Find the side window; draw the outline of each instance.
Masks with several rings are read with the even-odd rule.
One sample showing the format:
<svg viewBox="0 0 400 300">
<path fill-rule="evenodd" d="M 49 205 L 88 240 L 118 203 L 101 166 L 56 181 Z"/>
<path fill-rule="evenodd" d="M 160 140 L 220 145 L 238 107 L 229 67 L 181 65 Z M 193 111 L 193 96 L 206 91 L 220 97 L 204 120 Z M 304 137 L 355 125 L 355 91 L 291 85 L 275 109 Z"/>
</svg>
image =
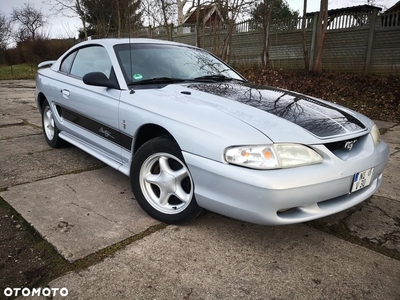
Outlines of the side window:
<svg viewBox="0 0 400 300">
<path fill-rule="evenodd" d="M 65 73 L 69 73 L 71 66 L 71 65 L 76 54 L 76 51 L 74 51 L 74 52 L 68 55 L 63 61 L 60 68 L 60 71 Z"/>
<path fill-rule="evenodd" d="M 76 76 L 81 77 L 90 72 L 101 72 L 105 74 L 109 79 L 112 65 L 106 49 L 100 46 L 92 46 L 79 49 L 71 69 L 71 74 Z"/>
</svg>

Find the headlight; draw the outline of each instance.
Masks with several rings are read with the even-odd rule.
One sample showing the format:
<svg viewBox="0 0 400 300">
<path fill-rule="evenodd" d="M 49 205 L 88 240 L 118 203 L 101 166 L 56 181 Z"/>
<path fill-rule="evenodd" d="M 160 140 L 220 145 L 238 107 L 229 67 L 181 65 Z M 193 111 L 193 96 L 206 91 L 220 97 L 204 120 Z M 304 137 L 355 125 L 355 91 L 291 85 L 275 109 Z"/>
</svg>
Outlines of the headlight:
<svg viewBox="0 0 400 300">
<path fill-rule="evenodd" d="M 375 145 L 379 143 L 380 141 L 380 132 L 378 126 L 375 124 L 374 124 L 371 130 L 371 132 L 370 132 L 373 139 Z"/>
<path fill-rule="evenodd" d="M 228 163 L 256 169 L 271 169 L 288 168 L 314 164 L 320 163 L 322 162 L 322 158 L 317 152 L 306 146 L 298 144 L 275 144 L 271 145 L 241 146 L 228 148 L 225 153 L 225 158 Z"/>
</svg>

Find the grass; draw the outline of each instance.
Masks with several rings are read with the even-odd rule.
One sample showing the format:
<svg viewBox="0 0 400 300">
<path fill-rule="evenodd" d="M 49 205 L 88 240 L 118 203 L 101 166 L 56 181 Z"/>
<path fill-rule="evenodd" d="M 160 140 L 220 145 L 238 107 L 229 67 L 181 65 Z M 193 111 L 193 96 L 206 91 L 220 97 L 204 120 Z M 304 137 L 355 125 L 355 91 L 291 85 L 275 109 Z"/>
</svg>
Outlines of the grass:
<svg viewBox="0 0 400 300">
<path fill-rule="evenodd" d="M 0 80 L 7 80 L 26 79 L 34 79 L 36 75 L 37 71 L 37 66 L 38 65 L 34 64 L 24 63 L 26 64 L 22 64 L 10 66 L 4 65 L 0 65 Z"/>
</svg>

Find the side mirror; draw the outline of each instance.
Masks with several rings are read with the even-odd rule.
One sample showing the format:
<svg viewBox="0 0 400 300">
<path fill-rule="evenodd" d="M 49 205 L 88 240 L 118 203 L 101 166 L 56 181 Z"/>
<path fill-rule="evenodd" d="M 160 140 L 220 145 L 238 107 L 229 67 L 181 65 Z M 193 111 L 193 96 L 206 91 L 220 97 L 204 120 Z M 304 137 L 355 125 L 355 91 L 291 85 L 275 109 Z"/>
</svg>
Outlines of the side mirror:
<svg viewBox="0 0 400 300">
<path fill-rule="evenodd" d="M 100 72 L 92 72 L 85 74 L 83 77 L 83 82 L 88 85 L 105 87 L 110 88 L 118 89 L 120 88 L 116 80 L 108 79 L 104 73 Z"/>
</svg>

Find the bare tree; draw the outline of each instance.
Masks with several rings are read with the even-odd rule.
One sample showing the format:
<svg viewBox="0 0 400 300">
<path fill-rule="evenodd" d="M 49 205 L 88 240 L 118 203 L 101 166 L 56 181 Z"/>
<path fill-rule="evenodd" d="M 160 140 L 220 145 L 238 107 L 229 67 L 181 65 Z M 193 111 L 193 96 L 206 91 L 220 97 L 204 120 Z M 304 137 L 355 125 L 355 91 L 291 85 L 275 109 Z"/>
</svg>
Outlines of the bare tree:
<svg viewBox="0 0 400 300">
<path fill-rule="evenodd" d="M 220 53 L 221 58 L 228 63 L 230 62 L 232 42 L 232 36 L 234 31 L 235 25 L 240 15 L 246 14 L 250 9 L 254 2 L 250 0 L 216 0 L 216 1 L 222 9 L 222 14 L 227 17 L 226 23 L 227 25 L 227 32 L 224 38 L 224 41 L 222 49 L 222 53 Z"/>
<path fill-rule="evenodd" d="M 163 22 L 163 24 L 162 24 L 165 28 L 167 32 L 169 38 L 172 38 L 172 33 L 170 30 L 170 24 L 173 24 L 173 19 L 174 19 L 176 3 L 171 0 L 159 0 L 161 5 L 161 10 Z"/>
<path fill-rule="evenodd" d="M 19 31 L 29 32 L 31 39 L 35 41 L 35 36 L 38 29 L 42 27 L 46 24 L 45 15 L 41 11 L 34 8 L 34 6 L 29 3 L 27 4 L 25 3 L 23 7 L 18 9 L 19 8 L 13 8 L 11 15 L 11 20 L 15 22 L 19 23 L 20 27 Z"/>
<path fill-rule="evenodd" d="M 55 15 L 60 14 L 60 13 L 65 16 L 70 18 L 77 17 L 79 18 L 82 24 L 82 27 L 84 34 L 86 40 L 88 36 L 87 29 L 87 27 L 86 14 L 85 14 L 83 2 L 85 0 L 48 0 L 44 2 L 50 5 L 51 5 Z"/>
<path fill-rule="evenodd" d="M 145 23 L 150 26 L 155 27 L 161 24 L 162 22 L 162 17 L 160 13 L 159 14 L 160 8 L 160 6 L 158 1 L 150 0 L 142 0 L 142 6 L 141 6 Z"/>
<path fill-rule="evenodd" d="M 13 39 L 14 39 L 16 43 L 27 41 L 31 38 L 31 36 L 29 32 L 28 32 L 26 28 L 22 27 L 19 27 L 13 34 Z"/>
<path fill-rule="evenodd" d="M 12 27 L 11 20 L 7 19 L 7 18 L 0 10 L 0 51 L 5 50 L 7 47 L 9 45 L 12 31 Z"/>
<path fill-rule="evenodd" d="M 196 45 L 197 47 L 201 47 L 200 36 L 200 4 L 200 0 L 197 0 L 196 20 L 195 31 L 196 29 Z M 194 3 L 194 0 L 193 1 Z"/>
<path fill-rule="evenodd" d="M 291 10 L 286 0 L 262 0 L 256 2 L 251 10 L 251 15 L 252 19 L 257 26 L 261 23 L 261 28 L 263 32 L 262 48 L 261 55 L 261 64 L 262 68 L 268 68 L 270 64 L 270 57 L 269 53 L 270 43 L 270 33 L 273 29 L 277 30 L 287 27 L 291 25 L 283 25 L 282 21 L 289 19 L 293 19 L 293 23 L 297 24 L 296 19 L 297 21 L 298 16 L 298 12 Z"/>
<path fill-rule="evenodd" d="M 317 74 L 322 72 L 322 55 L 326 36 L 326 32 L 328 23 L 328 0 L 321 0 L 320 9 L 319 16 L 318 14 L 317 29 L 316 38 L 317 46 L 316 50 L 317 50 L 316 58 L 314 66 L 314 70 Z"/>
<path fill-rule="evenodd" d="M 185 15 L 184 14 L 184 6 L 187 4 L 188 0 L 176 0 L 177 6 L 177 17 L 178 25 L 182 25 L 183 24 Z M 193 4 L 192 5 L 193 7 Z M 190 11 L 190 8 L 189 9 Z"/>
<path fill-rule="evenodd" d="M 305 67 L 305 70 L 308 71 L 309 69 L 309 59 L 307 43 L 306 38 L 306 20 L 307 0 L 304 0 L 303 10 L 302 25 L 302 41 L 303 55 Z"/>
<path fill-rule="evenodd" d="M 269 54 L 270 38 L 269 40 L 270 34 L 270 27 L 274 5 L 274 0 L 262 0 L 264 1 L 259 4 L 259 8 L 261 11 L 261 17 L 263 33 L 263 46 L 261 54 L 261 64 L 263 68 L 268 68 L 270 63 Z"/>
<path fill-rule="evenodd" d="M 142 0 L 141 3 L 142 3 L 141 7 L 145 23 L 153 27 L 160 26 L 166 26 L 169 24 L 173 24 L 176 17 L 176 3 L 172 0 L 156 0 L 158 1 L 150 0 Z M 167 28 L 168 34 L 170 34 L 169 27 Z"/>
</svg>

